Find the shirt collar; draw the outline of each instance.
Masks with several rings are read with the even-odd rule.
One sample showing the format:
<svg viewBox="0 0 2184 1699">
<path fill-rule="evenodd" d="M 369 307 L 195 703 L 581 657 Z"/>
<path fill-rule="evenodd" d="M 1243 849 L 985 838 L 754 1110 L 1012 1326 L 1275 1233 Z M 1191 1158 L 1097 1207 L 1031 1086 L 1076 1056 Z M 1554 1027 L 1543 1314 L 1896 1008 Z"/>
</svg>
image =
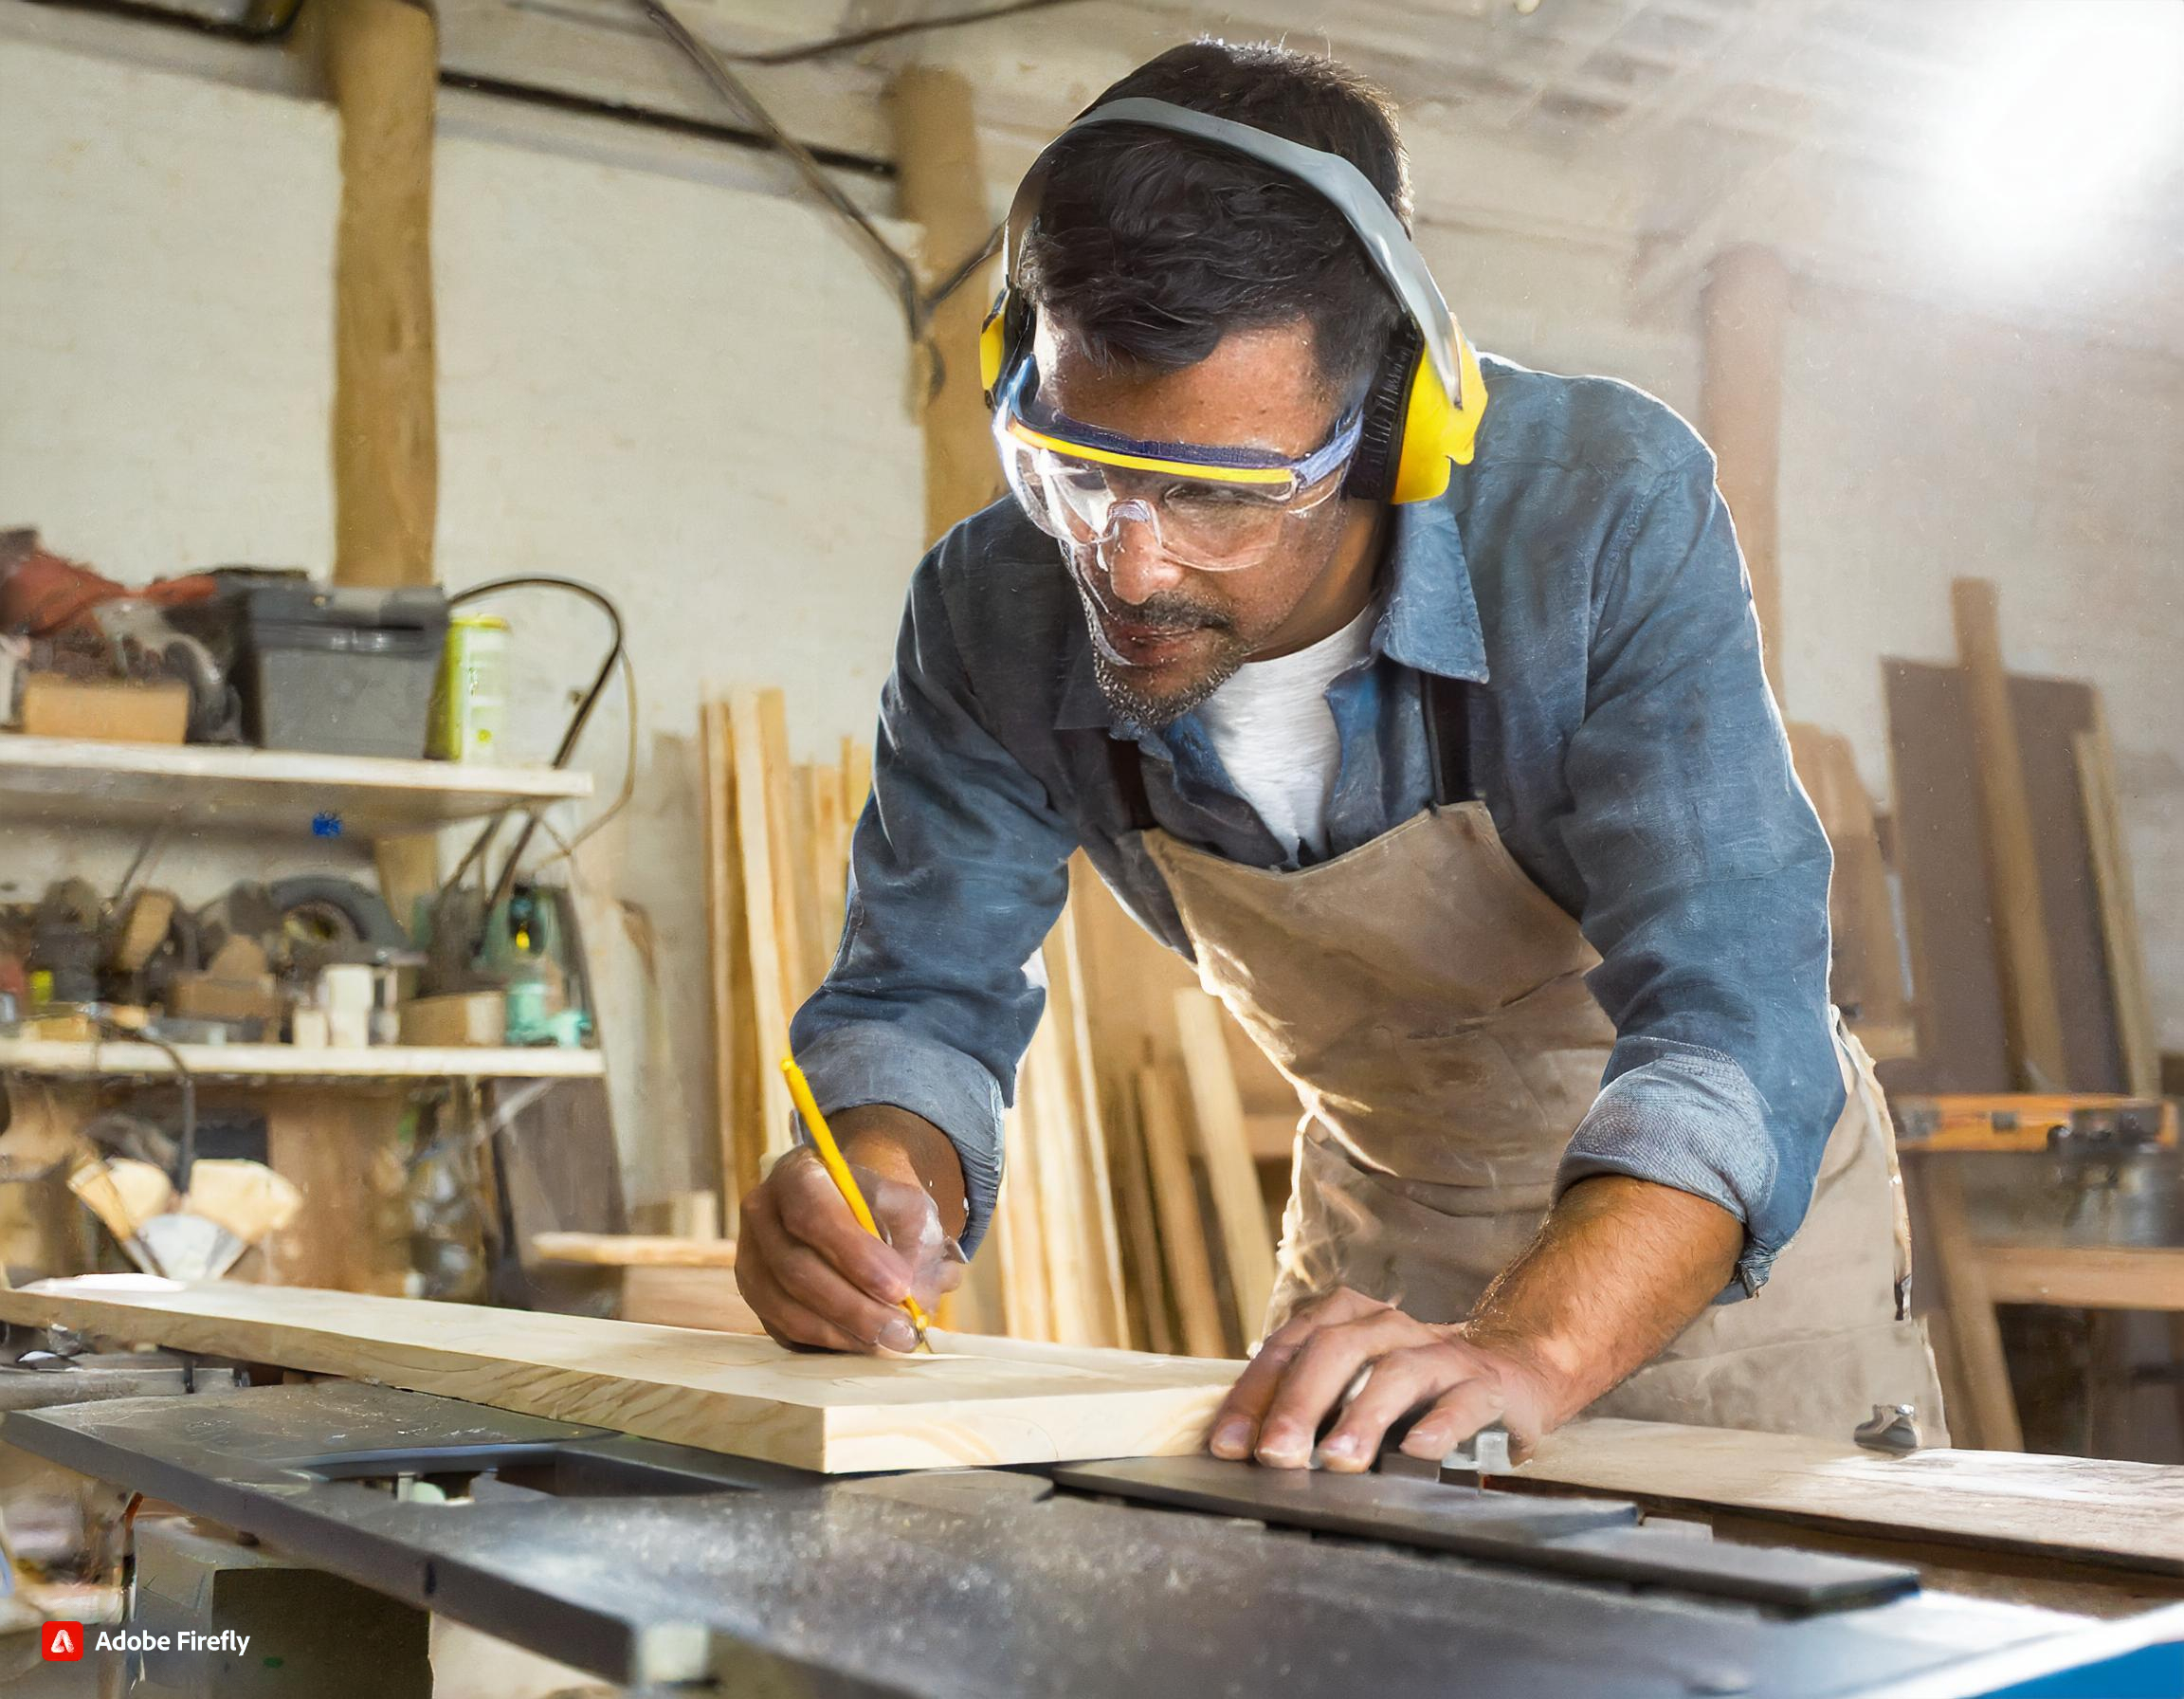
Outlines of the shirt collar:
<svg viewBox="0 0 2184 1699">
<path fill-rule="evenodd" d="M 1412 669 L 1476 683 L 1486 682 L 1489 672 L 1481 623 L 1455 514 L 1446 500 L 1398 505 L 1393 509 L 1387 564 L 1388 592 L 1374 635 L 1374 651 Z M 1072 622 L 1066 670 L 1054 722 L 1057 731 L 1099 729 L 1119 737 L 1142 740 L 1145 729 L 1117 719 L 1100 690 L 1093 670 L 1091 642 L 1081 612 Z"/>
</svg>

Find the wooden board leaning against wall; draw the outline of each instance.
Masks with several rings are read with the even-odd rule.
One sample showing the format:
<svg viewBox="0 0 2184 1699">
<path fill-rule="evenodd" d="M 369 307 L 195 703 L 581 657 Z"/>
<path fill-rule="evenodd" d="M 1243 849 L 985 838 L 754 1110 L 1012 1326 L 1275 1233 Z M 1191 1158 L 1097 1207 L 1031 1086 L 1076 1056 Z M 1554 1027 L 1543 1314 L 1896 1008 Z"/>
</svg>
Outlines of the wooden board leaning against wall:
<svg viewBox="0 0 2184 1699">
<path fill-rule="evenodd" d="M 1193 971 L 1139 929 L 1081 860 L 1072 868 L 1072 898 L 1041 954 L 1049 1003 L 1021 1072 L 1007 1128 L 1008 1170 L 992 1235 L 944 1318 L 957 1327 L 1061 1343 L 1241 1355 L 1255 1339 L 1273 1272 L 1273 1217 L 1285 1196 L 1289 1142 L 1298 1115 L 1295 1094 L 1197 984 Z M 789 1106 L 776 1086 L 791 1017 L 829 968 L 842 929 L 849 841 L 870 788 L 870 753 L 851 740 L 833 760 L 793 763 L 781 692 L 752 688 L 703 706 L 707 897 L 720 1160 L 728 1198 L 739 1197 L 792 1137 Z"/>
</svg>

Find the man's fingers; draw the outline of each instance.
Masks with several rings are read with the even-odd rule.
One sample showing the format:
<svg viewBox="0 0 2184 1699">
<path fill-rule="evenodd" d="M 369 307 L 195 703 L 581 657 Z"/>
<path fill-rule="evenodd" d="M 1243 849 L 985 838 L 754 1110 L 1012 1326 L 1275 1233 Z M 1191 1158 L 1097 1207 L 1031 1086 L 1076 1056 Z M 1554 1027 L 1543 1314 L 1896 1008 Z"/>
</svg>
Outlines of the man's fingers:
<svg viewBox="0 0 2184 1699">
<path fill-rule="evenodd" d="M 1359 1369 L 1392 1350 L 1419 1343 L 1425 1332 L 1423 1324 L 1394 1309 L 1388 1309 L 1317 1331 L 1295 1354 L 1263 1419 L 1256 1453 L 1260 1462 L 1275 1467 L 1303 1468 L 1309 1464 L 1320 1422 L 1337 1406 Z"/>
<path fill-rule="evenodd" d="M 784 1293 L 761 1262 L 747 1268 L 739 1257 L 737 1272 L 739 1288 L 774 1341 L 791 1348 L 854 1351 L 870 1350 L 841 1328 Z"/>
<path fill-rule="evenodd" d="M 902 1309 L 881 1304 L 848 1281 L 813 1247 L 792 1242 L 769 1256 L 767 1272 L 790 1301 L 824 1319 L 855 1342 L 858 1349 L 869 1350 L 879 1345 L 901 1353 L 914 1349 L 917 1336 Z"/>
<path fill-rule="evenodd" d="M 1215 1414 L 1208 1447 L 1214 1455 L 1236 1460 L 1251 1455 L 1259 1440 L 1261 1423 L 1291 1361 L 1309 1339 L 1322 1327 L 1338 1324 L 1391 1307 L 1344 1287 L 1305 1308 L 1265 1339 Z"/>
<path fill-rule="evenodd" d="M 1337 1472 L 1357 1472 L 1369 1468 L 1379 1452 L 1388 1427 L 1428 1402 L 1466 1373 L 1465 1359 L 1444 1343 L 1395 1350 L 1374 1362 L 1365 1385 L 1318 1449 L 1324 1468 Z"/>
<path fill-rule="evenodd" d="M 1423 1459 L 1437 1459 L 1504 1414 L 1507 1398 L 1498 1380 L 1484 1377 L 1466 1379 L 1441 1396 L 1409 1432 L 1400 1449 L 1407 1455 Z"/>
<path fill-rule="evenodd" d="M 909 1268 L 901 1254 L 863 1230 L 824 1168 L 813 1159 L 806 1169 L 785 1175 L 776 1169 L 772 1185 L 780 1225 L 789 1236 L 814 1248 L 848 1281 L 883 1304 L 898 1304 L 910 1290 Z"/>
</svg>

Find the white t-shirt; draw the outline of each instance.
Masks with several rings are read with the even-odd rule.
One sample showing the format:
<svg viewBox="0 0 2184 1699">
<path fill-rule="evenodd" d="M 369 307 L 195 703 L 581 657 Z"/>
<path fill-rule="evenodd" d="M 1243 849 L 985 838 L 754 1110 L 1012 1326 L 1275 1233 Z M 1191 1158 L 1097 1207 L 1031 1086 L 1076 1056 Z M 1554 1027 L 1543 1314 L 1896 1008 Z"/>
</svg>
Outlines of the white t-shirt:
<svg viewBox="0 0 2184 1699">
<path fill-rule="evenodd" d="M 1376 607 L 1371 607 L 1329 637 L 1284 657 L 1246 664 L 1196 710 L 1228 776 L 1283 848 L 1294 855 L 1301 846 L 1322 857 L 1329 850 L 1327 814 L 1339 762 L 1338 731 L 1325 694 L 1335 679 L 1369 655 Z"/>
</svg>

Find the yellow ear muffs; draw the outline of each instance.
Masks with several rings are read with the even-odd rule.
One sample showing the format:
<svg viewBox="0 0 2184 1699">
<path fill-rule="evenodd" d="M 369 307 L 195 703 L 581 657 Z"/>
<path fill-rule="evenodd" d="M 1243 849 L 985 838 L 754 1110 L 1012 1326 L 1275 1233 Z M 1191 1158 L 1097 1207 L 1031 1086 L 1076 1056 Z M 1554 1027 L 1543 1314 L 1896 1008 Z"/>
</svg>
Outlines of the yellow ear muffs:
<svg viewBox="0 0 2184 1699">
<path fill-rule="evenodd" d="M 1005 284 L 981 326 L 978 346 L 980 377 L 987 406 L 991 409 L 995 405 L 996 393 L 1009 360 L 1010 349 L 1007 322 L 1010 305 L 1010 291 Z"/>
<path fill-rule="evenodd" d="M 1398 504 L 1435 499 L 1445 492 L 1451 477 L 1451 463 L 1469 466 L 1486 402 L 1486 391 L 1474 351 L 1459 331 L 1456 340 L 1463 405 L 1452 402 L 1429 361 L 1420 358 L 1415 364 L 1404 411 L 1394 480 L 1388 499 Z"/>
</svg>

